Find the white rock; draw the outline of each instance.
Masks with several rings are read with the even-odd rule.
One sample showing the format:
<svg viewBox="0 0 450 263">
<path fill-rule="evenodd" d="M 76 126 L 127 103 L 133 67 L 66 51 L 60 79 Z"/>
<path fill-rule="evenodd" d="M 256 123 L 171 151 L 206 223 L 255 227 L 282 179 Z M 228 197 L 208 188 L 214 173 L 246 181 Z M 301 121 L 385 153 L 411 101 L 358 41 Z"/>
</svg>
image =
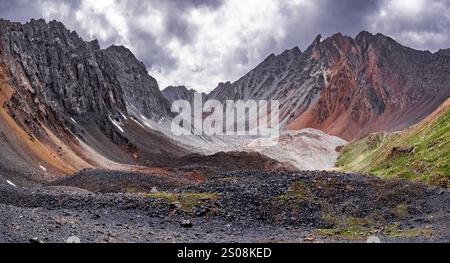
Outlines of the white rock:
<svg viewBox="0 0 450 263">
<path fill-rule="evenodd" d="M 10 185 L 14 187 L 17 187 L 14 183 L 8 180 L 5 181 Z"/>
<path fill-rule="evenodd" d="M 81 243 L 81 241 L 79 237 L 75 236 L 69 236 L 71 237 L 67 238 L 66 243 Z"/>
<path fill-rule="evenodd" d="M 367 243 L 381 243 L 381 239 L 379 237 L 375 236 L 369 236 L 367 239 Z"/>
<path fill-rule="evenodd" d="M 110 116 L 109 118 L 110 120 L 113 125 L 115 125 L 118 130 L 122 133 L 124 133 L 124 130 L 123 129 L 118 122 L 114 121 Z"/>
<path fill-rule="evenodd" d="M 126 120 L 128 120 L 128 118 L 122 113 L 120 113 L 122 117 Z"/>
</svg>

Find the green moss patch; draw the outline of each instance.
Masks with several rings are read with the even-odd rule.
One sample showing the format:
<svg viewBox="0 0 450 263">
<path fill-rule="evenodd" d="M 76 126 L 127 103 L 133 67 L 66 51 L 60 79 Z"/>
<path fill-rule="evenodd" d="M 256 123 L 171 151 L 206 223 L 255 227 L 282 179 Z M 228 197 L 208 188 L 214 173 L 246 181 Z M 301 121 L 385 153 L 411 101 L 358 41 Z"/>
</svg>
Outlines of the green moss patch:
<svg viewBox="0 0 450 263">
<path fill-rule="evenodd" d="M 399 178 L 412 180 L 422 182 L 433 186 L 450 187 L 450 110 L 447 109 L 438 116 L 423 122 L 402 132 L 387 134 L 376 134 L 370 135 L 355 141 L 345 146 L 336 164 L 339 170 L 347 172 L 355 172 L 371 174 L 384 178 Z"/>
<path fill-rule="evenodd" d="M 337 226 L 333 228 L 329 229 L 318 229 L 317 232 L 318 234 L 329 237 L 337 237 L 354 240 L 362 239 L 366 238 L 374 233 L 375 229 L 373 223 L 366 219 L 356 218 L 348 218 L 343 220 L 337 221 L 339 220 L 333 218 L 333 222 L 339 222 Z"/>
<path fill-rule="evenodd" d="M 288 189 L 288 190 L 286 194 L 277 196 L 276 199 L 279 201 L 296 201 L 298 202 L 307 201 L 311 199 L 311 194 L 310 190 L 306 187 L 304 183 L 300 182 L 294 182 Z"/>
<path fill-rule="evenodd" d="M 383 234 L 393 238 L 411 238 L 420 237 L 428 239 L 432 237 L 432 233 L 431 229 L 423 228 L 421 228 L 401 229 L 398 224 L 393 224 L 388 226 L 384 229 Z"/>
<path fill-rule="evenodd" d="M 146 194 L 146 197 L 154 199 L 158 199 L 173 203 L 178 202 L 181 206 L 181 210 L 190 213 L 195 206 L 199 206 L 206 203 L 210 202 L 214 202 L 218 200 L 218 196 L 214 193 L 179 193 L 161 192 L 156 193 Z"/>
</svg>

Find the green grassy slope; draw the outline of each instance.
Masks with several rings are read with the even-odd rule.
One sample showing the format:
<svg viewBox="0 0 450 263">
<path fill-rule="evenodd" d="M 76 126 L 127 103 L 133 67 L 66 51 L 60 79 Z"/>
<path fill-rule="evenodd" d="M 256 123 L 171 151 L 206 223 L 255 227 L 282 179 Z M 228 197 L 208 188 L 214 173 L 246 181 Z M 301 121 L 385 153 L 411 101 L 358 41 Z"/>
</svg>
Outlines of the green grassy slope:
<svg viewBox="0 0 450 263">
<path fill-rule="evenodd" d="M 350 172 L 356 172 L 367 173 L 386 178 L 404 178 L 423 182 L 432 185 L 446 187 L 450 187 L 450 98 L 440 108 L 419 124 L 401 132 L 386 134 L 373 134 L 357 140 L 345 146 L 336 164 L 339 170 Z"/>
</svg>

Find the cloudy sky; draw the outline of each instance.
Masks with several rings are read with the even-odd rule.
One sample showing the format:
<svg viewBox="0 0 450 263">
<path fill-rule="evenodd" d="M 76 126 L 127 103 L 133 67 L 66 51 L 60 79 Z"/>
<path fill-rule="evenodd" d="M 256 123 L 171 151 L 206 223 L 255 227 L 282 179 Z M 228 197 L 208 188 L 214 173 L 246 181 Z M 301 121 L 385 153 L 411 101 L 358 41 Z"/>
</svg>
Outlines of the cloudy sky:
<svg viewBox="0 0 450 263">
<path fill-rule="evenodd" d="M 32 18 L 44 18 L 48 20 L 61 20 L 70 30 L 76 30 L 85 40 L 98 39 L 104 49 L 112 44 L 120 44 L 129 47 L 141 61 L 145 63 L 150 74 L 157 79 L 161 88 L 171 85 L 184 85 L 202 91 L 208 91 L 216 87 L 219 82 L 236 80 L 255 66 L 272 53 L 279 53 L 285 49 L 297 46 L 304 50 L 318 34 L 329 36 L 337 32 L 353 36 L 362 30 L 389 35 L 404 44 L 417 49 L 428 49 L 433 51 L 450 46 L 450 0 L 203 0 L 67 0 L 63 1 L 51 0 L 0 0 L 0 17 L 11 20 L 25 22 Z"/>
</svg>

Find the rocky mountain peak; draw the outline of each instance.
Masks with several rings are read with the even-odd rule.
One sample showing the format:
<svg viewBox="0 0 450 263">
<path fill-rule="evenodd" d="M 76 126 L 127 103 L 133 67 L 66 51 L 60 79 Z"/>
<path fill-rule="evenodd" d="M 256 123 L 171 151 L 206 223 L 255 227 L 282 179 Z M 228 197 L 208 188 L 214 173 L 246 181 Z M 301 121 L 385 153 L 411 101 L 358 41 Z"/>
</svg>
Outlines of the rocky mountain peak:
<svg viewBox="0 0 450 263">
<path fill-rule="evenodd" d="M 355 38 L 355 40 L 362 49 L 365 50 L 367 49 L 374 36 L 374 35 L 367 31 L 361 31 Z"/>
<path fill-rule="evenodd" d="M 354 40 L 352 38 L 348 36 L 344 36 L 341 32 L 337 32 L 331 36 L 324 39 L 321 34 L 318 35 L 307 49 L 328 47 L 332 45 L 337 45 Z"/>
<path fill-rule="evenodd" d="M 338 32 L 332 35 L 332 36 L 327 39 L 329 40 L 333 40 L 335 41 L 342 40 L 346 38 L 341 32 Z"/>
<path fill-rule="evenodd" d="M 131 51 L 131 50 L 126 47 L 122 45 L 111 45 L 110 47 L 106 48 L 105 52 L 106 51 L 107 51 L 119 53 L 123 56 L 134 58 L 135 58 L 134 54 Z"/>
<path fill-rule="evenodd" d="M 419 51 L 404 45 L 400 43 L 396 40 L 390 37 L 380 33 L 376 33 L 372 38 L 370 42 L 372 48 L 380 50 L 383 50 L 383 52 L 392 52 L 395 50 L 399 52 L 415 53 L 422 52 L 429 54 L 432 54 L 428 51 Z"/>
<path fill-rule="evenodd" d="M 45 26 L 47 24 L 46 20 L 42 18 L 36 19 L 32 18 L 30 21 L 25 23 L 25 25 L 29 24 L 39 26 Z"/>
<path fill-rule="evenodd" d="M 311 46 L 315 46 L 320 44 L 322 42 L 323 38 L 321 34 L 318 34 L 314 40 L 313 41 L 311 45 Z"/>
<path fill-rule="evenodd" d="M 165 88 L 162 92 L 166 99 L 171 103 L 172 103 L 177 100 L 185 100 L 191 102 L 193 101 L 195 93 L 196 94 L 198 94 L 198 92 L 192 88 L 190 89 L 183 85 L 179 86 L 169 86 Z M 200 94 L 204 97 L 207 96 L 203 93 Z"/>
<path fill-rule="evenodd" d="M 415 123 L 428 115 L 450 95 L 449 63 L 444 59 L 437 60 L 435 55 L 447 58 L 448 51 L 444 50 L 434 55 L 429 52 L 415 50 L 400 44 L 390 37 L 380 34 L 375 35 L 363 30 L 354 38 L 337 33 L 323 41 L 321 35 L 317 36 L 304 53 L 287 51 L 278 56 L 271 56 L 240 79 L 227 87 L 220 86 L 209 95 L 214 98 L 227 99 L 280 99 L 282 119 L 289 129 L 316 128 L 348 140 L 369 132 L 401 129 Z M 297 53 L 292 60 L 287 54 Z"/>
<path fill-rule="evenodd" d="M 262 65 L 266 65 L 270 64 L 276 59 L 276 55 L 273 53 L 272 53 L 264 59 L 263 62 L 259 63 Z"/>
<path fill-rule="evenodd" d="M 356 38 L 355 36 L 355 40 L 357 40 L 359 42 L 366 40 L 370 40 L 374 35 L 371 33 L 365 30 L 364 30 L 357 34 Z"/>
<path fill-rule="evenodd" d="M 55 21 L 47 23 L 42 18 L 23 24 L 0 20 L 0 60 L 6 67 L 12 77 L 12 81 L 16 90 L 8 105 L 16 114 L 17 121 L 22 122 L 29 119 L 38 119 L 52 127 L 70 117 L 88 120 L 96 125 L 116 142 L 121 142 L 120 133 L 110 121 L 110 117 L 128 113 L 157 120 L 171 115 L 169 104 L 160 92 L 156 80 L 149 75 L 143 63 L 138 60 L 127 48 L 114 46 L 102 51 L 97 40 L 86 42 L 74 31 L 69 31 L 62 23 Z"/>
<path fill-rule="evenodd" d="M 102 49 L 100 47 L 100 45 L 97 39 L 95 39 L 89 42 L 87 42 L 87 43 L 92 50 L 98 50 Z"/>
<path fill-rule="evenodd" d="M 436 53 L 437 55 L 442 56 L 450 57 L 450 48 L 448 49 L 441 49 L 437 52 Z"/>
<path fill-rule="evenodd" d="M 294 48 L 286 50 L 279 55 L 280 60 L 281 59 L 284 59 L 288 61 L 295 59 L 302 55 L 302 54 L 301 50 L 297 47 L 294 47 Z"/>
</svg>

